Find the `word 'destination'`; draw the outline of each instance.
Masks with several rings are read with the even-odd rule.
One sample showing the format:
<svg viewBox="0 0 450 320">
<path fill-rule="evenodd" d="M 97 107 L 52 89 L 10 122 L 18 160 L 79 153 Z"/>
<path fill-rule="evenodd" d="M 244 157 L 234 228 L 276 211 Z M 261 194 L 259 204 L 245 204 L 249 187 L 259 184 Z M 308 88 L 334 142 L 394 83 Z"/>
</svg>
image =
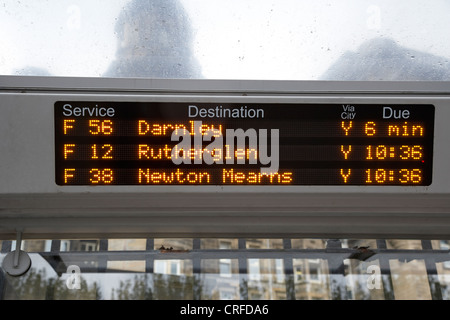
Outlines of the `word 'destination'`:
<svg viewBox="0 0 450 320">
<path fill-rule="evenodd" d="M 203 132 L 203 135 L 195 135 L 191 140 L 191 133 L 187 130 L 174 130 L 171 137 L 171 141 L 180 141 L 172 150 L 171 157 L 172 161 L 175 165 L 186 164 L 191 164 L 192 157 L 188 155 L 194 150 L 201 156 L 194 157 L 193 164 L 202 164 L 203 162 L 209 165 L 216 164 L 224 164 L 224 159 L 226 164 L 234 164 L 234 157 L 217 157 L 217 154 L 224 154 L 224 141 L 222 132 L 215 129 L 210 129 L 206 131 L 202 131 L 203 126 L 202 121 L 193 121 L 193 129 L 197 132 Z M 257 164 L 259 159 L 260 165 L 270 165 L 267 167 L 261 167 L 260 171 L 264 174 L 274 174 L 278 172 L 279 164 L 279 129 L 270 129 L 270 156 L 268 150 L 268 129 L 259 129 L 258 132 L 254 129 L 248 129 L 245 131 L 242 129 L 226 129 L 226 141 L 227 153 L 234 154 L 234 150 L 245 150 L 253 152 L 255 156 L 251 157 L 240 157 L 236 159 L 237 164 L 245 164 L 247 159 L 249 164 Z M 213 137 L 215 139 L 203 149 L 203 142 L 212 140 Z M 248 148 L 245 140 L 248 139 Z"/>
</svg>

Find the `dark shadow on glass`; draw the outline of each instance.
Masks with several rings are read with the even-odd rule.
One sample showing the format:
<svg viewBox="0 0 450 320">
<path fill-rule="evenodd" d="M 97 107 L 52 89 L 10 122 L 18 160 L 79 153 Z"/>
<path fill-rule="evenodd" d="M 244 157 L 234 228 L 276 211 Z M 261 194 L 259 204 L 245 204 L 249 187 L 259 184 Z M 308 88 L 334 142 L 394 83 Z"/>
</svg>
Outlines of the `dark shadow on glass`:
<svg viewBox="0 0 450 320">
<path fill-rule="evenodd" d="M 395 80 L 402 81 L 446 81 L 450 80 L 450 58 L 440 57 L 427 53 L 406 48 L 399 45 L 393 39 L 375 38 L 365 42 L 360 46 L 356 52 L 346 52 L 329 68 L 321 78 L 321 80 L 362 81 L 391 81 Z"/>
<path fill-rule="evenodd" d="M 133 0 L 123 10 L 117 20 L 115 32 L 118 38 L 118 46 L 116 58 L 103 76 L 110 77 L 135 77 L 158 78 L 197 78 L 201 77 L 200 68 L 193 54 L 192 41 L 193 37 L 191 25 L 187 13 L 181 4 L 176 0 L 137 1 Z"/>
</svg>

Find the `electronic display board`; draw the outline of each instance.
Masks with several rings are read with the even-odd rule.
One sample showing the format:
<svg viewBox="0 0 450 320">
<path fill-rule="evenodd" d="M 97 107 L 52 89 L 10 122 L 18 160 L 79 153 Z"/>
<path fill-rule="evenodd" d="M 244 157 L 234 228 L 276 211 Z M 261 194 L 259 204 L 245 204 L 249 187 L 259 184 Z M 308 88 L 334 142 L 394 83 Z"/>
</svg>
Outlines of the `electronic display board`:
<svg viewBox="0 0 450 320">
<path fill-rule="evenodd" d="M 88 185 L 93 186 L 122 185 L 228 185 L 245 186 L 268 185 L 277 186 L 316 185 L 401 186 L 429 186 L 432 181 L 434 120 L 434 106 L 425 104 L 310 104 L 268 103 L 130 102 L 59 101 L 54 104 L 55 138 L 55 183 L 62 186 Z"/>
</svg>

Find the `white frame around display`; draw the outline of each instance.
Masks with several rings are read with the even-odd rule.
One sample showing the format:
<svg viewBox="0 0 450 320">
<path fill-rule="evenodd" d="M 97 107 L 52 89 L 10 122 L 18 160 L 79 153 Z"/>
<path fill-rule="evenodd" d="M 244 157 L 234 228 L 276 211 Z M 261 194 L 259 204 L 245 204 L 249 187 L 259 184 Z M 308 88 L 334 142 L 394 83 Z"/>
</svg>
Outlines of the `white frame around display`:
<svg viewBox="0 0 450 320">
<path fill-rule="evenodd" d="M 169 237 L 193 236 L 212 237 L 245 237 L 384 238 L 400 238 L 447 239 L 450 228 L 450 143 L 448 138 L 450 134 L 450 84 L 446 82 L 374 82 L 195 80 L 42 77 L 0 76 L 0 228 L 0 239 L 13 239 L 17 230 L 22 230 L 25 238 L 32 238 L 145 237 L 149 235 Z M 54 102 L 61 101 L 74 101 L 181 102 L 185 101 L 212 102 L 280 103 L 431 104 L 435 105 L 435 123 L 432 185 L 428 186 L 407 187 L 397 186 L 182 186 L 57 186 L 54 175 Z"/>
</svg>

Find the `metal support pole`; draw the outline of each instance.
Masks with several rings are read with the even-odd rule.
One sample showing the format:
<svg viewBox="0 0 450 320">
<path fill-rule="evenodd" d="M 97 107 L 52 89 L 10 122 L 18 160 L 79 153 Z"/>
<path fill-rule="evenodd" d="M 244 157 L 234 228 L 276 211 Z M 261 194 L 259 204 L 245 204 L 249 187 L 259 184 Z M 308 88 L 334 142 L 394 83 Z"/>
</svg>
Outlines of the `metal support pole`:
<svg viewBox="0 0 450 320">
<path fill-rule="evenodd" d="M 17 231 L 16 245 L 14 257 L 14 262 L 13 267 L 17 269 L 19 267 L 19 263 L 20 251 L 22 239 L 22 231 L 20 230 Z"/>
</svg>

